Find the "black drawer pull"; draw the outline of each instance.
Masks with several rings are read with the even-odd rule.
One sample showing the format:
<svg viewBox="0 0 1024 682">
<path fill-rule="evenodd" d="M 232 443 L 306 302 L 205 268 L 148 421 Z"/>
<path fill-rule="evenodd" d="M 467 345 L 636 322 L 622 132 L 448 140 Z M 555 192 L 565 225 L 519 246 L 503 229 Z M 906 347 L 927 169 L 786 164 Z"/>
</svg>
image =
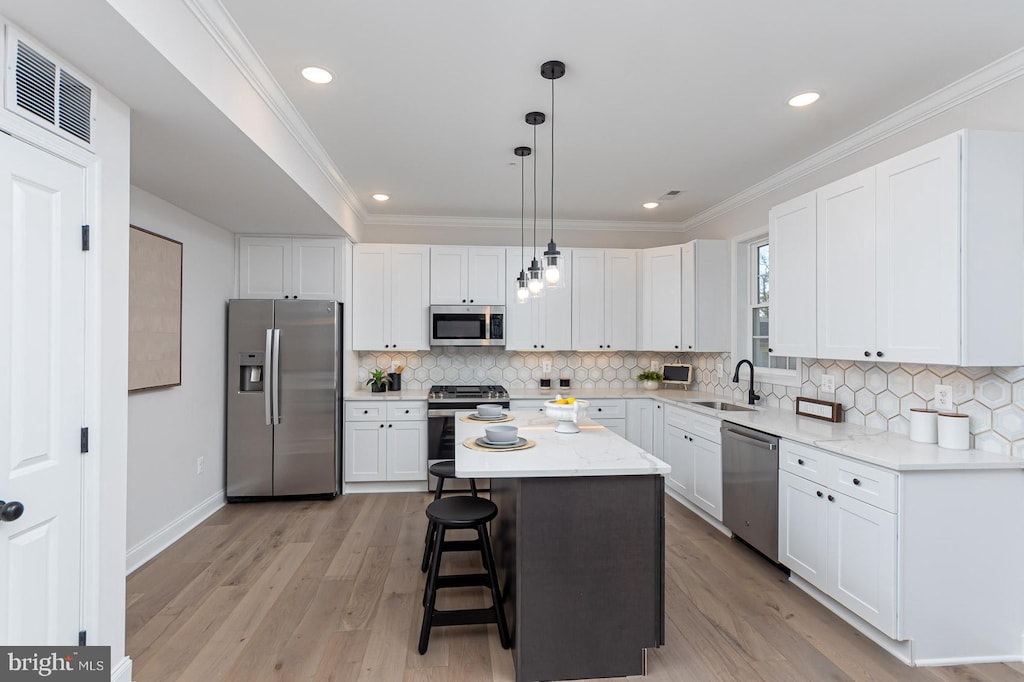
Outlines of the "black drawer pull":
<svg viewBox="0 0 1024 682">
<path fill-rule="evenodd" d="M 802 466 L 804 465 L 804 460 L 802 459 L 798 459 L 798 464 Z"/>
<path fill-rule="evenodd" d="M 834 502 L 835 500 L 834 496 L 830 494 L 829 496 L 828 494 L 828 499 L 830 502 Z"/>
<path fill-rule="evenodd" d="M 861 485 L 861 483 L 860 479 L 856 478 L 854 478 L 852 482 L 853 482 L 853 484 L 857 486 Z"/>
<path fill-rule="evenodd" d="M 820 491 L 816 491 L 816 495 L 820 498 L 821 497 L 823 497 L 823 493 Z"/>
</svg>

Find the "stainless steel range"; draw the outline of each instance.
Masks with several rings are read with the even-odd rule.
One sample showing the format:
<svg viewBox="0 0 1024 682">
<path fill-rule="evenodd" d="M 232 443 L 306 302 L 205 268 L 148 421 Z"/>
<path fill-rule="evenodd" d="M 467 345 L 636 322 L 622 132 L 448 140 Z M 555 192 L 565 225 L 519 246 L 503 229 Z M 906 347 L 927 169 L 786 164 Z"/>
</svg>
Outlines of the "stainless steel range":
<svg viewBox="0 0 1024 682">
<path fill-rule="evenodd" d="M 456 455 L 455 430 L 455 412 L 461 410 L 473 410 L 478 405 L 484 403 L 498 404 L 507 409 L 510 405 L 508 390 L 499 385 L 436 385 L 431 387 L 428 396 L 428 465 L 447 459 L 454 459 Z M 468 482 L 463 481 L 450 481 L 445 484 L 445 490 L 469 490 Z M 432 492 L 436 486 L 436 477 L 430 476 L 428 482 L 428 487 Z M 489 489 L 489 481 L 476 481 L 479 489 Z"/>
</svg>

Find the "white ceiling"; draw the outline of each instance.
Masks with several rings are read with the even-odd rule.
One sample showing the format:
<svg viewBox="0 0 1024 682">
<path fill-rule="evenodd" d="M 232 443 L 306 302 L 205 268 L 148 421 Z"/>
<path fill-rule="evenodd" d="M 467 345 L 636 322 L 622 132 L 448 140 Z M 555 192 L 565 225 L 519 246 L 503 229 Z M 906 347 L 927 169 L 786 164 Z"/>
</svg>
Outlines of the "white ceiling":
<svg viewBox="0 0 1024 682">
<path fill-rule="evenodd" d="M 368 223 L 401 222 L 399 216 L 517 219 L 520 213 L 520 174 L 512 148 L 533 143 L 523 115 L 530 110 L 550 111 L 550 82 L 538 75 L 541 62 L 557 58 L 567 63 L 567 75 L 556 83 L 556 219 L 679 223 L 1023 46 L 1024 4 L 1018 0 L 861 0 L 857 2 L 641 0 L 569 0 L 530 2 L 459 0 L 353 2 L 349 0 L 220 0 L 353 190 Z M 133 107 L 132 183 L 235 232 L 288 232 L 294 224 L 313 234 L 337 229 L 303 192 L 102 0 L 0 0 L 0 12 L 70 59 Z M 547 217 L 551 126 L 538 129 L 540 216 Z M 337 76 L 329 86 L 314 86 L 299 78 L 299 68 L 308 64 L 324 65 Z M 808 89 L 821 90 L 821 102 L 796 111 L 784 105 L 789 95 Z M 639 205 L 675 188 L 685 193 L 651 212 Z M 394 197 L 384 205 L 369 198 L 380 190 Z"/>
</svg>

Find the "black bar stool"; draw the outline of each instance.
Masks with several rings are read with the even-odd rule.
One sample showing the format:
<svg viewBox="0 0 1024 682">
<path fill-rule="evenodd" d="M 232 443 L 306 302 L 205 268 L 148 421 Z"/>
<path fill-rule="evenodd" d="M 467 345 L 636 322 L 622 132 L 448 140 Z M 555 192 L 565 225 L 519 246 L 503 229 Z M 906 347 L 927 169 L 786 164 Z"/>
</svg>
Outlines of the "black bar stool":
<svg viewBox="0 0 1024 682">
<path fill-rule="evenodd" d="M 455 460 L 444 460 L 431 465 L 428 472 L 438 478 L 434 500 L 441 499 L 445 479 L 455 478 Z M 421 562 L 421 572 L 427 572 L 436 529 L 434 522 L 429 521 L 424 541 L 424 550 Z M 474 540 L 467 541 L 449 541 L 445 547 L 445 551 L 468 551 L 478 549 L 478 541 Z M 474 497 L 478 496 L 475 479 L 469 479 L 471 490 Z"/>
<path fill-rule="evenodd" d="M 421 629 L 418 650 L 421 655 L 427 652 L 430 630 L 434 626 L 441 626 L 496 623 L 502 648 L 508 649 L 510 645 L 508 628 L 505 620 L 497 574 L 486 524 L 497 515 L 497 506 L 489 500 L 477 497 L 457 496 L 435 500 L 426 508 L 426 515 L 437 530 L 424 595 L 424 614 Z M 477 530 L 479 546 L 485 572 L 480 574 L 440 575 L 441 558 L 446 548 L 444 539 L 447 529 L 471 529 Z M 443 611 L 435 609 L 437 589 L 469 586 L 489 586 L 493 603 L 490 608 Z"/>
</svg>

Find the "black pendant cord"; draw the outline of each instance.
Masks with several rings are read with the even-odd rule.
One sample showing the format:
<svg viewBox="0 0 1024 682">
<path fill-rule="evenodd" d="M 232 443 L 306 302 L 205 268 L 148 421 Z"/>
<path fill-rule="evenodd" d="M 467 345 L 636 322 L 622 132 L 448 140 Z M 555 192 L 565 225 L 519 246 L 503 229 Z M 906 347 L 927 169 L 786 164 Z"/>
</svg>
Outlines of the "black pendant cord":
<svg viewBox="0 0 1024 682">
<path fill-rule="evenodd" d="M 551 159 L 550 196 L 550 222 L 551 231 L 550 242 L 554 244 L 554 179 L 555 159 L 554 138 L 555 102 L 555 89 L 554 87 L 555 79 L 551 79 L 551 110 L 549 114 L 549 118 L 551 131 L 551 147 L 550 151 Z"/>
<path fill-rule="evenodd" d="M 520 276 L 524 274 L 526 269 L 525 262 L 525 158 L 520 157 L 521 173 L 521 271 Z"/>
<path fill-rule="evenodd" d="M 534 154 L 533 167 L 533 253 L 533 261 L 536 262 L 536 241 L 537 221 L 536 217 L 537 213 L 537 184 L 536 161 L 536 154 Z M 533 126 L 534 149 L 537 150 L 537 125 Z"/>
</svg>

